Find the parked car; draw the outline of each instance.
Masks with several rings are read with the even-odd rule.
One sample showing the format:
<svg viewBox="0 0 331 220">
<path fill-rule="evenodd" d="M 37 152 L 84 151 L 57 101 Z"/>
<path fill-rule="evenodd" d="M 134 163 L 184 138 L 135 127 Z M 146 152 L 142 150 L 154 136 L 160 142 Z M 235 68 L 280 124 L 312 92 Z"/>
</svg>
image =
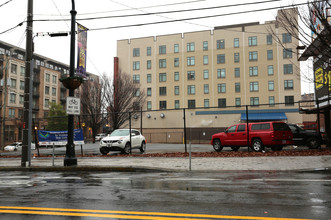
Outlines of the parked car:
<svg viewBox="0 0 331 220">
<path fill-rule="evenodd" d="M 305 130 L 297 125 L 295 124 L 288 124 L 293 134 L 293 139 L 294 145 L 301 146 L 307 146 L 311 149 L 315 149 L 320 148 L 323 141 L 321 137 L 317 131 L 315 130 Z"/>
<path fill-rule="evenodd" d="M 106 136 L 106 134 L 104 133 L 99 133 L 101 134 L 97 134 L 95 137 L 95 141 L 102 141 L 100 140 Z"/>
<path fill-rule="evenodd" d="M 5 146 L 4 150 L 7 151 L 17 151 L 17 150 L 22 148 L 22 142 L 15 142 L 11 144 L 10 144 L 6 146 Z M 31 145 L 31 149 L 34 150 L 35 148 L 35 143 L 32 142 Z"/>
<path fill-rule="evenodd" d="M 122 153 L 129 154 L 130 152 L 130 146 L 131 148 L 132 149 L 140 149 L 140 152 L 145 152 L 146 148 L 146 142 L 145 138 L 140 132 L 140 131 L 133 129 L 131 129 L 131 143 L 130 140 L 130 130 L 128 129 L 119 129 L 115 130 L 109 135 L 103 138 L 100 142 L 100 152 L 104 155 L 105 155 L 111 151 L 121 151 Z"/>
<path fill-rule="evenodd" d="M 225 147 L 231 147 L 235 152 L 241 147 L 249 145 L 253 150 L 257 152 L 263 151 L 265 147 L 271 147 L 272 150 L 277 151 L 282 150 L 283 146 L 289 145 L 293 144 L 292 137 L 293 139 L 293 135 L 287 124 L 282 122 L 271 121 L 273 122 L 257 122 L 248 124 L 249 130 L 247 135 L 247 123 L 236 124 L 229 127 L 223 132 L 215 134 L 212 137 L 211 143 L 215 151 L 221 151 Z M 248 140 L 247 136 L 249 136 L 249 143 L 248 145 Z"/>
</svg>

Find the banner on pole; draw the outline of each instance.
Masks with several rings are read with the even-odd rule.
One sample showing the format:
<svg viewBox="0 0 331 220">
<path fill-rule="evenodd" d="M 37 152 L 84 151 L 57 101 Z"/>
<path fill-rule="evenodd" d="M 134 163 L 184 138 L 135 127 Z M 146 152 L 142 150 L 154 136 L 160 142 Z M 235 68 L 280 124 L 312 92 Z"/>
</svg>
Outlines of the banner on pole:
<svg viewBox="0 0 331 220">
<path fill-rule="evenodd" d="M 65 145 L 67 144 L 67 140 L 68 132 L 66 131 L 50 131 L 38 130 L 38 136 L 39 144 L 40 146 L 47 145 Z M 83 131 L 82 129 L 74 129 L 74 144 L 84 144 L 84 140 Z"/>
<path fill-rule="evenodd" d="M 78 58 L 77 62 L 77 66 L 76 75 L 77 75 L 84 78 L 86 77 L 86 67 L 87 41 L 87 28 L 79 24 L 78 25 L 78 54 L 77 58 Z"/>
</svg>

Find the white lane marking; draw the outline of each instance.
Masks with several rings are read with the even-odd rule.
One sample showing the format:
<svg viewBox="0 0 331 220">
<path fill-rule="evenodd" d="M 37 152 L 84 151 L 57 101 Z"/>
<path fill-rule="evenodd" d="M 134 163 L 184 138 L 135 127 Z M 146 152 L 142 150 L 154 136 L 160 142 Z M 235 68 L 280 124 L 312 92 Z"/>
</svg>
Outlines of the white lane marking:
<svg viewBox="0 0 331 220">
<path fill-rule="evenodd" d="M 130 178 L 120 178 L 112 177 L 114 178 L 110 177 L 108 178 L 106 177 L 102 178 L 90 178 L 88 179 L 99 180 L 130 180 Z"/>
<path fill-rule="evenodd" d="M 295 182 L 331 182 L 331 180 L 315 179 L 251 179 L 254 181 L 280 181 Z"/>
</svg>

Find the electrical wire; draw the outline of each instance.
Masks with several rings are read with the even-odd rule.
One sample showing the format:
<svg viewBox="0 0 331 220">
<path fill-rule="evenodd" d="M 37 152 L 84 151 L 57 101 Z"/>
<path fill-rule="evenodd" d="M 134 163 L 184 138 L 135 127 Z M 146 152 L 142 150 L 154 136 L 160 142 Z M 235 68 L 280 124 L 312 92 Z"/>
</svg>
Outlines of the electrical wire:
<svg viewBox="0 0 331 220">
<path fill-rule="evenodd" d="M 17 25 L 2 32 L 0 32 L 0 35 L 8 32 L 15 29 L 20 26 L 22 26 L 25 21 L 22 22 Z"/>
<path fill-rule="evenodd" d="M 0 5 L 0 7 L 1 7 L 11 2 L 12 1 L 14 0 L 10 0 Z"/>
</svg>

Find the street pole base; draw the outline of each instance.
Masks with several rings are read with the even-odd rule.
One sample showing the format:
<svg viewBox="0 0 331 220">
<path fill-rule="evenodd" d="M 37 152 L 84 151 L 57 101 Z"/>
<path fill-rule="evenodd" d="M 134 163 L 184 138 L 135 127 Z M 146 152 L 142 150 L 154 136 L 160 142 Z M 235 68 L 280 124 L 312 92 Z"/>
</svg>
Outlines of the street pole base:
<svg viewBox="0 0 331 220">
<path fill-rule="evenodd" d="M 77 158 L 73 157 L 65 157 L 64 160 L 64 166 L 77 166 Z"/>
</svg>

